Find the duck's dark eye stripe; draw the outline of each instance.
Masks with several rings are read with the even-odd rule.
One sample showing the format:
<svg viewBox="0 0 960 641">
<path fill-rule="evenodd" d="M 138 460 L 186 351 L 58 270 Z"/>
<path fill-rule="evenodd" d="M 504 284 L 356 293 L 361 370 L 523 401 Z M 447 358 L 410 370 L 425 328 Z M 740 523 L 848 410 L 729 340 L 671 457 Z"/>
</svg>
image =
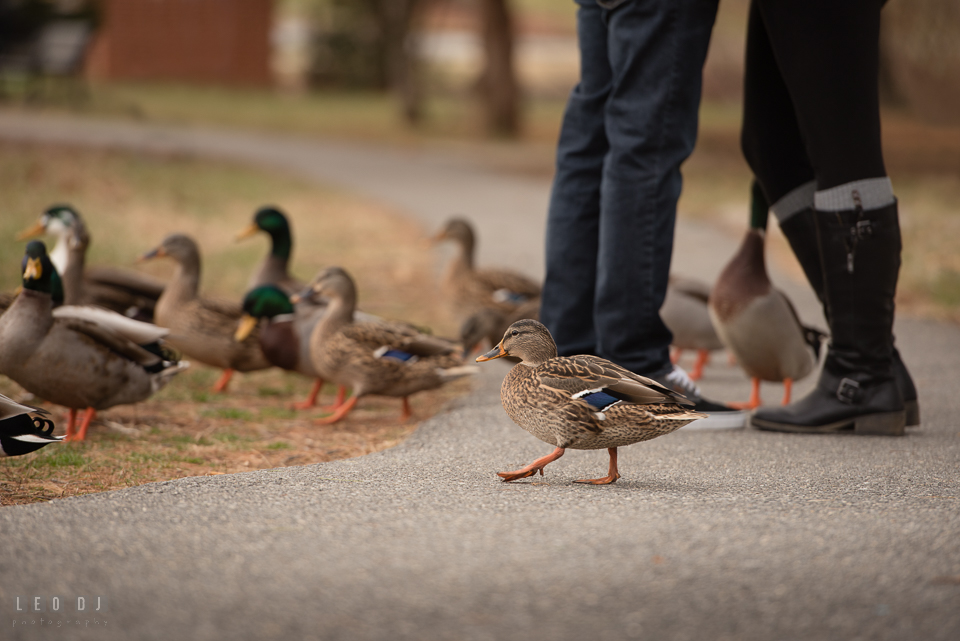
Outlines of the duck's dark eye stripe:
<svg viewBox="0 0 960 641">
<path fill-rule="evenodd" d="M 621 400 L 601 391 L 583 395 L 581 398 L 598 411 L 602 412 L 614 405 L 621 402 Z"/>
</svg>

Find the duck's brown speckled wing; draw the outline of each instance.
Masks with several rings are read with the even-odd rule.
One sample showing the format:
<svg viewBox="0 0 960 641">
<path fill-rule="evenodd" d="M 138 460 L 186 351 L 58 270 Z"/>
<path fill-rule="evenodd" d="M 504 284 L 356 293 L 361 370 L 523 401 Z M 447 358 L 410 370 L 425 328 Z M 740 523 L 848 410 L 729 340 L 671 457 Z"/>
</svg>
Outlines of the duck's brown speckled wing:
<svg viewBox="0 0 960 641">
<path fill-rule="evenodd" d="M 527 298 L 539 297 L 541 289 L 540 284 L 521 274 L 512 271 L 499 269 L 482 269 L 475 272 L 477 280 L 485 286 L 491 292 L 504 289 Z"/>
<path fill-rule="evenodd" d="M 637 375 L 607 360 L 593 356 L 577 356 L 551 359 L 537 368 L 542 386 L 565 393 L 569 397 L 590 390 L 602 390 L 615 397 L 628 402 L 642 404 L 692 404 L 682 396 L 651 379 Z"/>
<path fill-rule="evenodd" d="M 446 339 L 425 335 L 398 323 L 354 323 L 342 329 L 345 336 L 354 341 L 375 349 L 384 346 L 402 350 L 418 356 L 432 356 L 453 353 L 456 349 L 456 345 Z"/>
</svg>

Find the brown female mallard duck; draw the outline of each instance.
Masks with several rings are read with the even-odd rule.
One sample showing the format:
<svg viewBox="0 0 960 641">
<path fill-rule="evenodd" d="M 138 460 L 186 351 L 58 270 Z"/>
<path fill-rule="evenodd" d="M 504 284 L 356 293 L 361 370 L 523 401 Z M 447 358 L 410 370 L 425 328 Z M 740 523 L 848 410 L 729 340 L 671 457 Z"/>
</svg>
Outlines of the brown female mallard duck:
<svg viewBox="0 0 960 641">
<path fill-rule="evenodd" d="M 234 371 L 246 372 L 265 369 L 271 366 L 264 354 L 256 337 L 249 336 L 241 342 L 234 341 L 233 337 L 242 314 L 241 304 L 235 302 L 201 298 L 199 292 L 201 261 L 198 247 L 192 239 L 182 234 L 173 234 L 166 237 L 159 246 L 143 256 L 141 260 L 169 257 L 176 261 L 177 267 L 172 280 L 166 286 L 155 307 L 155 321 L 159 326 L 169 328 L 168 342 L 187 356 L 201 362 L 224 370 L 223 375 L 213 388 L 215 392 L 224 392 Z"/>
<path fill-rule="evenodd" d="M 56 205 L 47 209 L 35 225 L 19 234 L 18 239 L 23 240 L 46 233 L 57 237 L 57 242 L 50 254 L 50 259 L 59 273 L 63 286 L 64 303 L 68 305 L 83 305 L 94 304 L 125 314 L 132 311 L 142 320 L 152 320 L 153 309 L 163 289 L 163 283 L 148 275 L 128 270 L 104 266 L 87 267 L 85 263 L 90 237 L 83 219 L 75 209 L 68 205 Z"/>
<path fill-rule="evenodd" d="M 54 425 L 51 420 L 42 417 L 49 413 L 39 408 L 20 404 L 5 396 L 0 393 L 0 456 L 9 457 L 23 455 L 37 450 L 51 443 L 61 442 L 63 437 L 53 436 Z M 34 413 L 38 416 L 29 416 Z"/>
<path fill-rule="evenodd" d="M 751 219 L 751 224 L 737 252 L 722 271 L 714 286 L 709 299 L 709 311 L 717 333 L 753 382 L 750 400 L 737 406 L 753 409 L 760 405 L 760 380 L 784 383 L 783 405 L 790 403 L 792 383 L 808 375 L 814 370 L 824 334 L 802 324 L 792 304 L 784 293 L 774 287 L 767 274 L 764 256 L 764 245 L 767 211 L 766 207 L 755 207 Z"/>
<path fill-rule="evenodd" d="M 453 240 L 459 245 L 459 252 L 448 268 L 443 283 L 444 292 L 451 302 L 457 317 L 465 318 L 484 308 L 490 308 L 507 315 L 512 314 L 520 305 L 540 296 L 541 289 L 540 285 L 524 275 L 505 269 L 475 269 L 474 264 L 475 234 L 469 222 L 460 218 L 453 218 L 447 222 L 443 229 L 434 237 L 434 241 Z"/>
<path fill-rule="evenodd" d="M 456 378 L 475 373 L 474 367 L 464 367 L 457 345 L 449 341 L 420 333 L 405 324 L 380 322 L 354 322 L 357 295 L 355 285 L 348 273 L 336 266 L 324 271 L 310 286 L 311 290 L 329 299 L 327 310 L 312 333 L 310 347 L 313 365 L 322 378 L 352 388 L 352 396 L 330 416 L 319 421 L 326 424 L 339 421 L 351 411 L 362 396 L 372 394 L 403 398 L 403 420 L 411 416 L 408 397 L 417 392 L 436 388 Z"/>
<path fill-rule="evenodd" d="M 147 398 L 162 387 L 177 373 L 189 365 L 169 358 L 163 351 L 142 348 L 121 330 L 81 317 L 54 317 L 50 288 L 53 268 L 42 242 L 32 241 L 27 247 L 23 278 L 23 289 L 0 320 L 0 371 L 30 392 L 53 403 L 70 408 L 70 420 L 67 427 L 67 440 L 82 440 L 96 411 L 122 404 L 136 403 Z M 76 411 L 86 409 L 82 425 L 75 433 Z"/>
<path fill-rule="evenodd" d="M 522 469 L 498 474 L 505 482 L 530 477 L 564 454 L 565 449 L 607 449 L 610 457 L 608 475 L 602 478 L 577 480 L 578 483 L 609 484 L 620 478 L 617 466 L 617 447 L 652 439 L 674 431 L 706 415 L 685 409 L 682 405 L 693 405 L 684 397 L 652 380 L 635 374 L 607 360 L 594 356 L 558 357 L 555 342 L 545 326 L 535 320 L 522 320 L 510 325 L 497 347 L 477 358 L 478 363 L 511 355 L 522 360 L 506 375 L 501 388 L 501 400 L 506 413 L 521 427 L 543 441 L 555 446 L 555 451 Z"/>
<path fill-rule="evenodd" d="M 481 343 L 486 340 L 490 346 L 496 344 L 510 325 L 518 320 L 525 319 L 539 320 L 540 299 L 536 298 L 527 301 L 518 306 L 513 312 L 506 314 L 490 307 L 484 308 L 472 314 L 460 325 L 460 341 L 464 348 L 465 356 L 480 348 Z"/>
<path fill-rule="evenodd" d="M 248 290 L 264 285 L 275 285 L 290 295 L 298 292 L 304 287 L 303 283 L 290 275 L 288 269 L 293 243 L 291 230 L 287 217 L 277 207 L 265 206 L 256 211 L 250 225 L 237 234 L 237 241 L 249 237 L 261 231 L 267 233 L 271 240 L 270 252 L 253 274 L 248 285 Z"/>
<path fill-rule="evenodd" d="M 692 380 L 699 380 L 709 359 L 710 352 L 724 347 L 713 326 L 708 309 L 710 287 L 704 283 L 693 279 L 678 277 L 671 275 L 664 302 L 660 310 L 660 317 L 673 335 L 672 345 L 673 349 L 672 360 L 676 363 L 684 350 L 696 350 L 697 359 L 689 375 Z"/>
</svg>

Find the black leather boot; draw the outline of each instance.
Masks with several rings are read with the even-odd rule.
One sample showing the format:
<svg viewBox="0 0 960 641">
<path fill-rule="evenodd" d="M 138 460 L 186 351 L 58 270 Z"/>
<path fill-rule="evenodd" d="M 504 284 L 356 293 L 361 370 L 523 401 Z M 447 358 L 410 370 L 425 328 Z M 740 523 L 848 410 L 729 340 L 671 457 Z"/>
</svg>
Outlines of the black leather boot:
<svg viewBox="0 0 960 641">
<path fill-rule="evenodd" d="M 780 225 L 781 229 L 788 241 L 818 299 L 824 304 L 823 286 L 823 272 L 821 268 L 819 247 L 817 241 L 814 211 L 811 207 L 793 215 Z M 894 345 L 893 350 L 893 374 L 904 401 L 907 427 L 920 425 L 920 414 L 917 391 L 911 376 L 898 351 Z M 829 315 L 826 305 L 823 306 L 829 324 Z"/>
<path fill-rule="evenodd" d="M 861 208 L 839 212 L 812 212 L 818 246 L 823 287 L 821 293 L 831 331 L 830 347 L 816 388 L 802 399 L 785 407 L 758 409 L 752 419 L 753 426 L 765 430 L 817 433 L 851 431 L 862 434 L 903 435 L 906 420 L 903 396 L 894 375 L 893 336 L 894 298 L 900 263 L 901 244 L 896 202 L 884 208 L 866 211 Z"/>
</svg>

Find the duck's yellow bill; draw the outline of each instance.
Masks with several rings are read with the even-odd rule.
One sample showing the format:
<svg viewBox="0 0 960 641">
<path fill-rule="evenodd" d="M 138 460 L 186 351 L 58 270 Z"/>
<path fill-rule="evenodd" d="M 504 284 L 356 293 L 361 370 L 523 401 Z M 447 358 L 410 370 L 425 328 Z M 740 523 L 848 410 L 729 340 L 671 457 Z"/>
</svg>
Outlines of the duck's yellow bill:
<svg viewBox="0 0 960 641">
<path fill-rule="evenodd" d="M 235 342 L 240 342 L 246 339 L 257 325 L 257 318 L 244 314 L 241 319 L 234 336 Z"/>
<path fill-rule="evenodd" d="M 43 272 L 40 258 L 28 258 L 26 264 L 23 274 L 23 280 L 36 280 L 40 278 Z"/>
<path fill-rule="evenodd" d="M 254 235 L 260 231 L 260 228 L 254 223 L 252 223 L 236 234 L 235 239 L 237 241 L 242 240 L 249 237 Z"/>
<path fill-rule="evenodd" d="M 39 221 L 32 226 L 20 232 L 16 238 L 19 241 L 25 240 L 39 236 L 45 233 L 45 226 Z"/>
<path fill-rule="evenodd" d="M 476 362 L 484 362 L 510 355 L 502 348 L 502 342 L 489 351 L 476 358 Z"/>
</svg>

